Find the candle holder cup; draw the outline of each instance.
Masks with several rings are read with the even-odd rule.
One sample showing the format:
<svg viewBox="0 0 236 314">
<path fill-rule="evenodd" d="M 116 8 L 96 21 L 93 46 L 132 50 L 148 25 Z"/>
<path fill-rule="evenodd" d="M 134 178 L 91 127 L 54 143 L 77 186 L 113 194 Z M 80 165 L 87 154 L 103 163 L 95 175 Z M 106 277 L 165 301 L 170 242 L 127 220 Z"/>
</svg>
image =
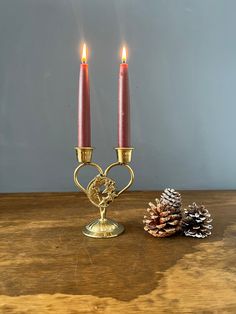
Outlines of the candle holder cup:
<svg viewBox="0 0 236 314">
<path fill-rule="evenodd" d="M 131 161 L 133 148 L 116 148 L 117 158 L 117 162 L 112 163 L 104 170 L 96 163 L 92 162 L 93 147 L 75 147 L 77 159 L 80 165 L 74 170 L 74 181 L 77 187 L 85 193 L 92 204 L 100 209 L 100 218 L 93 221 L 84 227 L 83 234 L 89 237 L 96 238 L 109 238 L 119 236 L 124 230 L 124 226 L 117 222 L 106 217 L 107 208 L 114 200 L 131 186 L 134 180 L 134 173 L 131 167 L 128 165 Z M 127 185 L 118 192 L 116 188 L 116 182 L 108 176 L 111 169 L 118 166 L 122 166 L 127 168 L 130 175 L 130 179 Z M 91 180 L 86 188 L 79 182 L 79 173 L 80 169 L 87 166 L 91 166 L 96 168 L 99 174 Z"/>
</svg>

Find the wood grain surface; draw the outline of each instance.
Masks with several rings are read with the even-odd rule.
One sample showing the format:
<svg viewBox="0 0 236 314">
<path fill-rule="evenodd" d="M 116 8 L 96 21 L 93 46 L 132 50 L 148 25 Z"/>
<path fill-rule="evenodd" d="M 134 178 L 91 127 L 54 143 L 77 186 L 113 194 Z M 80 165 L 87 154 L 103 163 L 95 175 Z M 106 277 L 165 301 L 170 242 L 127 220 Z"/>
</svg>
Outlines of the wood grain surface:
<svg viewBox="0 0 236 314">
<path fill-rule="evenodd" d="M 151 313 L 236 313 L 236 191 L 187 191 L 182 193 L 185 206 L 193 201 L 205 204 L 212 214 L 214 227 L 212 236 L 202 240 L 178 236 L 162 239 L 156 239 L 143 231 L 142 219 L 148 202 L 159 196 L 160 192 L 129 192 L 120 197 L 109 209 L 109 217 L 121 222 L 125 225 L 126 230 L 123 235 L 112 239 L 94 239 L 83 236 L 81 232 L 83 226 L 98 215 L 97 209 L 91 205 L 82 193 L 41 193 L 19 194 L 0 194 L 0 313 L 15 313 L 19 314 L 48 313 Z"/>
</svg>

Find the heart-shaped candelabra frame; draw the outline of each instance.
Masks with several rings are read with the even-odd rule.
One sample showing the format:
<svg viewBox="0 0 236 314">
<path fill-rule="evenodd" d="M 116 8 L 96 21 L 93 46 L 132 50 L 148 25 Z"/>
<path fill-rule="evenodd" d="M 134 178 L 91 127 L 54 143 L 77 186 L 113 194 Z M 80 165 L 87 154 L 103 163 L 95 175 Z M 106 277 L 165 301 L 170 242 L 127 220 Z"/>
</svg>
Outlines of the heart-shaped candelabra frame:
<svg viewBox="0 0 236 314">
<path fill-rule="evenodd" d="M 74 171 L 74 181 L 77 187 L 85 193 L 93 205 L 99 208 L 100 212 L 100 218 L 93 221 L 84 227 L 83 232 L 84 235 L 95 238 L 105 238 L 116 237 L 124 231 L 124 226 L 117 222 L 106 217 L 106 212 L 107 208 L 114 200 L 131 186 L 134 180 L 134 173 L 132 169 L 128 164 L 131 160 L 133 148 L 117 148 L 117 162 L 111 164 L 104 170 L 96 163 L 92 162 L 92 155 L 93 149 L 90 147 L 75 147 L 76 151 L 77 159 L 80 164 Z M 108 175 L 111 169 L 118 166 L 122 166 L 128 169 L 130 176 L 128 184 L 119 191 L 116 190 L 116 182 L 112 179 L 108 177 Z M 96 168 L 99 174 L 91 180 L 86 188 L 79 182 L 79 171 L 86 166 L 91 166 Z"/>
</svg>

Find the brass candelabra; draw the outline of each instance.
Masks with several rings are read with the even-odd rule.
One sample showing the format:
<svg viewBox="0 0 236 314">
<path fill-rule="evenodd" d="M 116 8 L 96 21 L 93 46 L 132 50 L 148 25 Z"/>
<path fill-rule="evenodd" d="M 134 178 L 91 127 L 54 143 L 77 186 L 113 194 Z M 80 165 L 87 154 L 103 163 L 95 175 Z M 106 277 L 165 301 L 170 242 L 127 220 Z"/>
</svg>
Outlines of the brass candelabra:
<svg viewBox="0 0 236 314">
<path fill-rule="evenodd" d="M 99 208 L 100 214 L 100 218 L 93 221 L 84 227 L 83 234 L 89 237 L 98 238 L 106 238 L 115 237 L 121 234 L 124 230 L 124 226 L 117 222 L 106 217 L 107 208 L 114 200 L 131 186 L 134 180 L 134 173 L 132 169 L 129 165 L 131 161 L 133 148 L 116 148 L 117 158 L 117 162 L 112 163 L 104 170 L 96 163 L 92 162 L 93 147 L 75 147 L 77 159 L 80 165 L 74 170 L 74 181 L 77 187 L 83 191 L 93 205 Z M 130 175 L 130 179 L 127 185 L 119 191 L 117 191 L 115 181 L 107 176 L 111 169 L 118 166 L 122 166 L 127 168 Z M 79 172 L 81 168 L 87 166 L 91 166 L 96 168 L 99 174 L 91 180 L 86 188 L 79 182 Z"/>
</svg>

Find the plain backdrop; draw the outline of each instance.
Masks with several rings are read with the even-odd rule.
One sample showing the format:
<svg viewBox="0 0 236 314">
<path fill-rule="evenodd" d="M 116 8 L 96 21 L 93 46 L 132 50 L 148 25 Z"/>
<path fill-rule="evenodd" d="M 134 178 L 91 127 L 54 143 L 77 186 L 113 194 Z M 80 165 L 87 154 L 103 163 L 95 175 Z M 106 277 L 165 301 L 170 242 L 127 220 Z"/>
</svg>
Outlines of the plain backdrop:
<svg viewBox="0 0 236 314">
<path fill-rule="evenodd" d="M 0 192 L 61 191 L 76 190 L 73 180 L 73 171 L 76 166 L 74 147 L 77 143 L 77 101 L 79 66 L 78 47 L 85 39 L 88 45 L 91 87 L 92 143 L 96 148 L 93 160 L 105 165 L 115 160 L 114 148 L 117 144 L 117 88 L 121 46 L 126 43 L 128 47 L 132 110 L 132 144 L 135 149 L 133 156 L 133 165 L 137 179 L 132 189 L 160 189 L 167 186 L 179 189 L 236 189 L 236 147 L 235 143 L 236 123 L 236 41 L 235 37 L 236 21 L 236 1 L 232 0 L 47 0 L 0 0 Z M 128 177 L 124 169 L 112 174 L 118 177 L 120 186 L 126 183 Z M 85 184 L 91 174 L 84 169 L 82 179 Z"/>
</svg>

